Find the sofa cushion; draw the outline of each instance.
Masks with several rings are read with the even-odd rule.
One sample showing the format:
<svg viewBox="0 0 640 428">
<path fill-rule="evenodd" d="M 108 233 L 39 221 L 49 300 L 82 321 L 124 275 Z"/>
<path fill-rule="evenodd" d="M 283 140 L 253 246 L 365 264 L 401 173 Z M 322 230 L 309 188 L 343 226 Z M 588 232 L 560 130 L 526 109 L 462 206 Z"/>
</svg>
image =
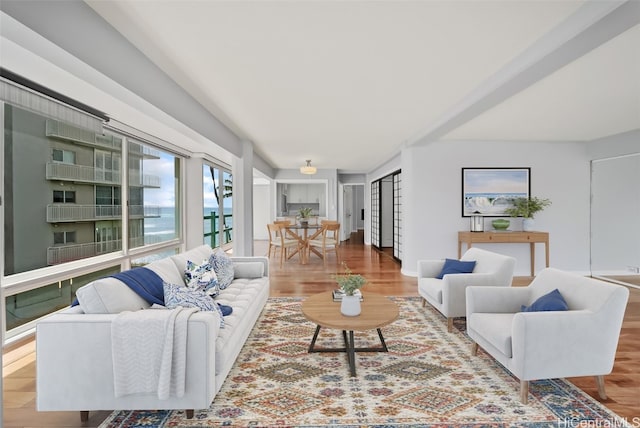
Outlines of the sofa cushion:
<svg viewBox="0 0 640 428">
<path fill-rule="evenodd" d="M 510 359 L 512 356 L 512 321 L 515 314 L 511 313 L 472 313 L 467 325 L 472 325 L 474 330 L 500 352 Z"/>
<path fill-rule="evenodd" d="M 441 272 L 436 278 L 441 279 L 448 274 L 471 273 L 473 272 L 476 262 L 477 261 L 465 261 L 453 259 L 446 259 Z"/>
<path fill-rule="evenodd" d="M 79 304 L 84 313 L 91 314 L 110 314 L 119 313 L 123 311 L 134 311 L 149 308 L 150 304 L 130 288 L 123 282 L 115 278 L 109 277 L 104 277 L 96 280 L 79 288 L 76 292 L 76 296 Z"/>
<path fill-rule="evenodd" d="M 554 290 L 540 297 L 529 306 L 523 305 L 521 307 L 521 312 L 553 311 L 564 311 L 568 310 L 568 306 L 565 300 L 561 294 L 558 289 L 554 289 Z"/>
<path fill-rule="evenodd" d="M 220 330 L 216 342 L 216 375 L 230 367 L 254 325 L 256 319 L 262 310 L 269 292 L 269 281 L 267 277 L 251 279 L 234 279 L 231 285 L 219 293 L 215 300 L 220 304 L 234 307 L 231 315 L 225 317 L 225 328 Z"/>
<path fill-rule="evenodd" d="M 218 284 L 218 280 L 212 265 L 208 260 L 206 260 L 199 264 L 195 263 L 192 261 L 188 260 L 184 272 L 184 279 L 186 284 L 189 288 L 202 290 L 207 294 L 211 296 L 215 296 L 219 293 Z"/>
<path fill-rule="evenodd" d="M 260 278 L 264 276 L 264 269 L 265 265 L 261 262 L 243 262 L 241 263 L 234 264 L 234 278 L 246 278 L 250 279 L 255 278 Z"/>
<path fill-rule="evenodd" d="M 232 260 L 225 252 L 218 248 L 211 256 L 210 261 L 216 273 L 218 280 L 218 285 L 220 290 L 224 290 L 230 285 L 234 278 L 234 265 Z"/>
<path fill-rule="evenodd" d="M 186 308 L 197 308 L 203 311 L 218 312 L 220 320 L 220 327 L 224 328 L 224 321 L 223 314 L 218 304 L 208 295 L 204 291 L 183 286 L 164 282 L 163 284 L 165 295 L 165 306 L 169 309 L 173 309 L 180 306 Z"/>
<path fill-rule="evenodd" d="M 434 278 L 420 278 L 418 282 L 419 289 L 423 292 L 430 297 L 429 301 L 435 302 L 442 303 L 443 299 L 443 286 L 444 282 L 442 280 Z"/>
<path fill-rule="evenodd" d="M 184 267 L 179 270 L 171 259 L 172 258 L 165 258 L 160 260 L 155 261 L 145 266 L 146 268 L 151 270 L 158 274 L 161 278 L 167 282 L 174 284 L 182 284 L 184 281 L 183 276 L 183 272 Z"/>
</svg>

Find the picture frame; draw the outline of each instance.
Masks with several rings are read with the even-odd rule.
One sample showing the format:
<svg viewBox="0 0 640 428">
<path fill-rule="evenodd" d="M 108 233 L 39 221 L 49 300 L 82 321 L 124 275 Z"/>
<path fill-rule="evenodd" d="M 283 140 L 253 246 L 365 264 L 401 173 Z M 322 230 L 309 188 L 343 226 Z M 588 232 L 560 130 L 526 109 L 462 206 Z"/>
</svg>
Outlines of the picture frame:
<svg viewBox="0 0 640 428">
<path fill-rule="evenodd" d="M 530 197 L 531 191 L 530 167 L 482 167 L 474 168 L 462 167 L 462 217 L 469 217 L 475 215 L 481 215 L 487 217 L 502 217 L 506 216 L 505 210 L 513 205 L 510 200 L 517 197 Z"/>
</svg>

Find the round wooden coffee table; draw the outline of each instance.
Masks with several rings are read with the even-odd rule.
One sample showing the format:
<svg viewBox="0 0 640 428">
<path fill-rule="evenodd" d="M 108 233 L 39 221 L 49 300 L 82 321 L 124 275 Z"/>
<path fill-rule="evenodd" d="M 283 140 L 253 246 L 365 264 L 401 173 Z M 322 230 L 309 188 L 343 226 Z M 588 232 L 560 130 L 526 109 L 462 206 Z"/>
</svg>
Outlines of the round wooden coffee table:
<svg viewBox="0 0 640 428">
<path fill-rule="evenodd" d="M 345 316 L 341 314 L 340 309 L 341 303 L 333 301 L 332 290 L 309 297 L 302 302 L 302 312 L 308 320 L 317 324 L 308 352 L 346 352 L 349 364 L 351 376 L 356 376 L 355 361 L 355 352 L 388 352 L 387 347 L 380 328 L 389 324 L 396 320 L 399 315 L 399 309 L 396 303 L 384 296 L 371 293 L 363 293 L 363 300 L 361 304 L 361 314 L 357 316 Z M 345 346 L 344 348 L 316 348 L 315 344 L 321 327 L 342 330 Z M 381 347 L 373 348 L 356 348 L 354 341 L 354 331 L 366 331 L 376 329 L 381 343 Z"/>
</svg>

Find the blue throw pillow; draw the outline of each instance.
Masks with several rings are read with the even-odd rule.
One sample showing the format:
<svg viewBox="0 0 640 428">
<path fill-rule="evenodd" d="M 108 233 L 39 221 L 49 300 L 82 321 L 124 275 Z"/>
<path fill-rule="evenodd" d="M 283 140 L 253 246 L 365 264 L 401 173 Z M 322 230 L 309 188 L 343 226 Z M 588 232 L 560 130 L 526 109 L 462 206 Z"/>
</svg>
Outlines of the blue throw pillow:
<svg viewBox="0 0 640 428">
<path fill-rule="evenodd" d="M 476 263 L 476 261 L 462 261 L 454 259 L 445 259 L 445 262 L 441 272 L 436 278 L 443 279 L 444 275 L 451 274 L 468 273 L 472 273 Z"/>
<path fill-rule="evenodd" d="M 564 311 L 568 310 L 568 306 L 565 300 L 557 288 L 551 292 L 538 298 L 532 305 L 528 306 L 522 305 L 520 310 L 523 312 L 551 311 Z"/>
<path fill-rule="evenodd" d="M 186 267 L 184 271 L 184 278 L 186 283 L 189 288 L 202 290 L 214 298 L 219 293 L 218 280 L 214 269 L 210 262 L 205 260 L 199 265 L 187 259 Z"/>
</svg>

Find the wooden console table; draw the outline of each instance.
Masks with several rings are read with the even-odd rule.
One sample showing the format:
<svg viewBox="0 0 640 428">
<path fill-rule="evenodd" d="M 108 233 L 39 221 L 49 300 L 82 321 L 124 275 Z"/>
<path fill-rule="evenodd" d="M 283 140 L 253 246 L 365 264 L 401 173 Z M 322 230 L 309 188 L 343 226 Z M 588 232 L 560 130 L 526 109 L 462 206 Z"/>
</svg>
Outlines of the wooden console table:
<svg viewBox="0 0 640 428">
<path fill-rule="evenodd" d="M 544 243 L 545 247 L 546 263 L 546 267 L 549 267 L 549 233 L 536 231 L 528 232 L 496 231 L 486 232 L 478 232 L 460 231 L 458 234 L 458 258 L 462 257 L 462 243 L 466 243 L 468 249 L 475 243 L 530 243 L 530 249 L 531 276 L 534 277 L 535 263 L 535 243 Z"/>
</svg>

